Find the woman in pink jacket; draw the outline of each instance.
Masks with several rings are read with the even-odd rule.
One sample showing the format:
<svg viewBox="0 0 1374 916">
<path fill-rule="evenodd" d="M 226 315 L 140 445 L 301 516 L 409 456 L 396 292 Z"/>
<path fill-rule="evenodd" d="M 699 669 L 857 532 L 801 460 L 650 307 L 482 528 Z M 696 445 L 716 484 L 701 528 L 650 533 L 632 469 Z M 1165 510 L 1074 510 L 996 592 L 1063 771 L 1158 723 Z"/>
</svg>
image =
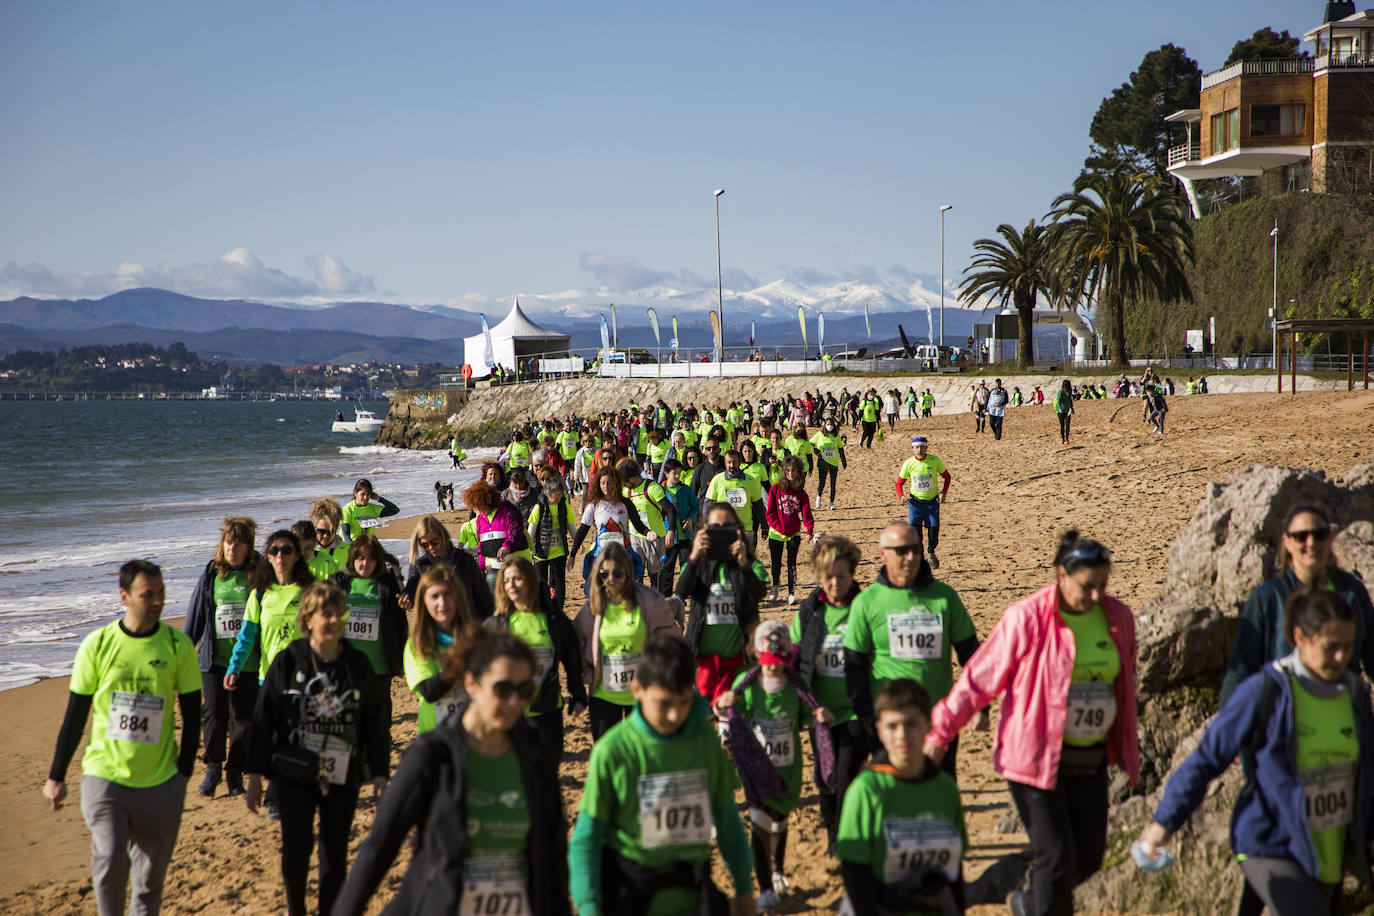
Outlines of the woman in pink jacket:
<svg viewBox="0 0 1374 916">
<path fill-rule="evenodd" d="M 768 536 L 772 565 L 772 584 L 769 599 L 777 600 L 783 550 L 787 553 L 787 567 L 788 605 L 796 604 L 795 583 L 798 551 L 803 527 L 808 538 L 815 540 L 814 523 L 808 495 L 805 490 L 806 469 L 801 459 L 795 456 L 788 456 L 783 462 L 782 479 L 767 492 L 766 519 L 769 527 Z"/>
<path fill-rule="evenodd" d="M 1135 689 L 1136 635 L 1131 609 L 1105 593 L 1111 569 L 1110 552 L 1102 545 L 1071 530 L 1062 537 L 1055 559 L 1056 581 L 1010 607 L 968 663 L 953 690 L 935 706 L 925 753 L 938 762 L 949 742 L 976 713 L 1000 697 L 1003 703 L 993 751 L 995 772 L 1008 780 L 1011 795 L 1030 837 L 1033 856 L 1029 892 L 1014 892 L 1007 902 L 1013 914 L 1072 914 L 1073 888 L 1099 870 L 1105 850 L 1108 801 L 1107 763 L 1116 763 L 1136 784 L 1139 774 Z"/>
</svg>

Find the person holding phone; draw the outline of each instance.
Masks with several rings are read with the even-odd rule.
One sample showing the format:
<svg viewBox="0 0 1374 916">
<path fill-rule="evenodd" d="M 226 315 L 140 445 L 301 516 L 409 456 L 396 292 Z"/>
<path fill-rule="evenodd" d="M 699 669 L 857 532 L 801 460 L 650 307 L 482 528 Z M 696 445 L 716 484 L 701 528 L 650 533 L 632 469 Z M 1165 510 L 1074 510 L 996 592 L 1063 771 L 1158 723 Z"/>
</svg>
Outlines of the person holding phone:
<svg viewBox="0 0 1374 916">
<path fill-rule="evenodd" d="M 729 503 L 714 503 L 705 512 L 702 526 L 694 536 L 688 559 L 680 574 L 676 595 L 692 606 L 687 619 L 686 639 L 697 655 L 697 686 L 703 697 L 712 702 L 732 684 L 736 672 L 745 662 L 744 650 L 758 621 L 758 604 L 767 591 L 768 573 L 749 548 L 739 518 Z"/>
</svg>

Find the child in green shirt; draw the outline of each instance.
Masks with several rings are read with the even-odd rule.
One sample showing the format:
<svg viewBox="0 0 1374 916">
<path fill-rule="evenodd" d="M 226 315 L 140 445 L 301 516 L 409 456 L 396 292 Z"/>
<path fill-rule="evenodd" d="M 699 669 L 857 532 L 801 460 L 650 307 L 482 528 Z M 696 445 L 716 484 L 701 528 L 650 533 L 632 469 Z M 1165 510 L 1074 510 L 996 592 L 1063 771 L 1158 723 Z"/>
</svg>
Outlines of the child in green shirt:
<svg viewBox="0 0 1374 916">
<path fill-rule="evenodd" d="M 709 849 L 713 827 L 736 889 L 732 910 L 736 914 L 754 914 L 754 900 L 748 889 L 752 858 L 733 799 L 738 780 L 711 724 L 707 703 L 694 692 L 695 658 L 689 646 L 678 636 L 657 634 L 646 641 L 630 688 L 637 704 L 630 717 L 610 728 L 593 747 L 577 820 L 569 850 L 571 891 L 579 916 L 632 913 L 654 916 L 691 916 L 699 912 L 703 894 L 721 897 L 711 882 Z"/>
<path fill-rule="evenodd" d="M 915 680 L 901 678 L 886 682 L 874 701 L 876 733 L 887 753 L 888 763 L 872 763 L 857 777 L 845 796 L 839 822 L 837 850 L 847 897 L 840 913 L 880 913 L 931 916 L 965 908 L 961 864 L 968 839 L 957 786 L 952 778 L 924 756 L 923 746 L 930 729 L 930 696 Z"/>
</svg>

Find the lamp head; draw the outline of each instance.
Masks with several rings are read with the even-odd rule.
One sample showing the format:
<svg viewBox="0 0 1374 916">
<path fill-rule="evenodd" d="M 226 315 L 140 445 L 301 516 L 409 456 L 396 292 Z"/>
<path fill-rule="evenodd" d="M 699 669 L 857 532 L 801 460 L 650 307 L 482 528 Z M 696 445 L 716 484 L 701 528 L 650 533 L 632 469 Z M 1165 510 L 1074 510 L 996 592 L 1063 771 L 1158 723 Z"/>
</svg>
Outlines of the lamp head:
<svg viewBox="0 0 1374 916">
<path fill-rule="evenodd" d="M 718 198 L 724 194 L 726 190 L 722 189 L 716 189 L 714 192 L 714 196 Z"/>
<path fill-rule="evenodd" d="M 953 208 L 952 205 L 941 205 L 939 209 L 942 213 Z"/>
</svg>

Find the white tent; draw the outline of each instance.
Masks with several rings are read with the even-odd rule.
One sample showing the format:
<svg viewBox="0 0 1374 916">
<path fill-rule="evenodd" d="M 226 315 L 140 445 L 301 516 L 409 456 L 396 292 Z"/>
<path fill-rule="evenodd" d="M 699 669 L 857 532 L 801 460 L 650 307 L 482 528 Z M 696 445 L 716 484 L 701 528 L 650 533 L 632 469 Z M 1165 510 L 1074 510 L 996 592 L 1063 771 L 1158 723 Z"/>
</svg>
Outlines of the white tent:
<svg viewBox="0 0 1374 916">
<path fill-rule="evenodd" d="M 518 360 L 536 356 L 556 357 L 565 356 L 570 344 L 570 335 L 545 330 L 530 320 L 521 309 L 517 300 L 508 315 L 498 324 L 490 329 L 493 359 L 498 364 L 513 370 Z M 465 339 L 464 362 L 472 367 L 472 378 L 485 378 L 490 374 L 484 358 L 485 338 L 481 332 Z"/>
</svg>

